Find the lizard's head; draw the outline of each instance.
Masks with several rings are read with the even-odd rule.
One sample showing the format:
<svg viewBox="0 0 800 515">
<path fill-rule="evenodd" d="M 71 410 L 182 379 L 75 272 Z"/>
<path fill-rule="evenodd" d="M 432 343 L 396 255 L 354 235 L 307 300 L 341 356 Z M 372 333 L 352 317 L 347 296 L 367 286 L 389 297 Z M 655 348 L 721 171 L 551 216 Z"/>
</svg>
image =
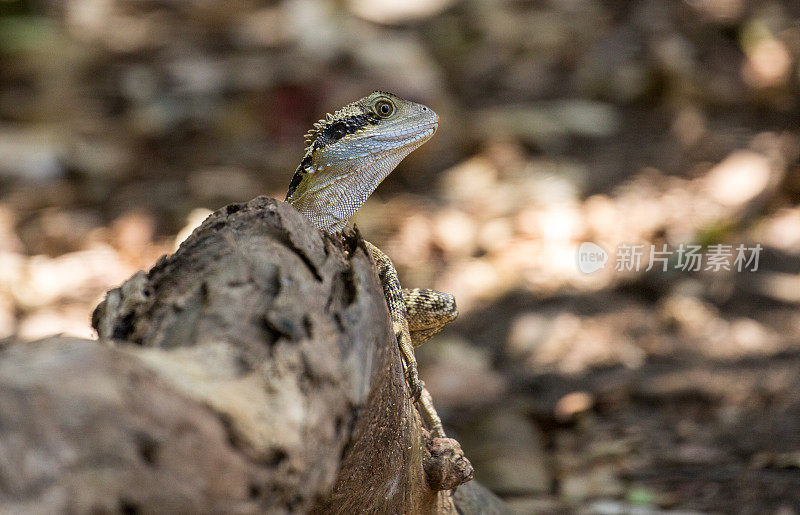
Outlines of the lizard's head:
<svg viewBox="0 0 800 515">
<path fill-rule="evenodd" d="M 315 226 L 330 233 L 342 230 L 349 217 L 353 215 L 380 183 L 399 163 L 402 159 L 429 139 L 438 127 L 438 116 L 428 107 L 405 100 L 389 93 L 376 91 L 317 122 L 308 134 L 306 153 L 291 182 L 286 200 L 309 218 Z"/>
</svg>

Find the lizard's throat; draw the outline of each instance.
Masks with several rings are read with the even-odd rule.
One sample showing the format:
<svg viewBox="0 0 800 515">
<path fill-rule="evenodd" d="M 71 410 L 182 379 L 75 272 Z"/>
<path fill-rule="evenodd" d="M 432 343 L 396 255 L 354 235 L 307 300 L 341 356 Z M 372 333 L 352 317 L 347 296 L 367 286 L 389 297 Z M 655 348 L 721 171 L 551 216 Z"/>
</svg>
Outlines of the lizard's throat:
<svg viewBox="0 0 800 515">
<path fill-rule="evenodd" d="M 358 210 L 377 187 L 410 151 L 378 157 L 370 156 L 359 159 L 346 160 L 327 164 L 321 163 L 316 166 L 316 170 L 307 174 L 295 193 L 291 197 L 290 202 L 318 228 L 328 233 L 335 233 L 342 230 L 351 216 Z"/>
</svg>

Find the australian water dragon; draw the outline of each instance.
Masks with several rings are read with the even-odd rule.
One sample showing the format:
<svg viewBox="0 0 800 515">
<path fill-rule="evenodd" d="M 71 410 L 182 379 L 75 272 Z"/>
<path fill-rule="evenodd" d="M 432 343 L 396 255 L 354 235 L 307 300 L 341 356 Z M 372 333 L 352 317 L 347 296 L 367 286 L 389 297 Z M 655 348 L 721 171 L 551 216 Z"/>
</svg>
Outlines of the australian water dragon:
<svg viewBox="0 0 800 515">
<path fill-rule="evenodd" d="M 423 105 L 405 100 L 392 94 L 376 91 L 317 122 L 307 136 L 306 152 L 290 184 L 286 199 L 320 229 L 331 234 L 341 231 L 349 219 L 404 157 L 427 141 L 438 129 L 438 116 L 434 111 Z M 427 425 L 436 436 L 444 436 L 442 426 L 429 395 L 418 375 L 414 349 L 435 334 L 458 315 L 453 295 L 426 289 L 405 289 L 401 287 L 397 273 L 389 257 L 370 242 L 365 243 L 376 266 L 390 313 L 393 329 L 405 364 L 409 386 Z"/>
</svg>

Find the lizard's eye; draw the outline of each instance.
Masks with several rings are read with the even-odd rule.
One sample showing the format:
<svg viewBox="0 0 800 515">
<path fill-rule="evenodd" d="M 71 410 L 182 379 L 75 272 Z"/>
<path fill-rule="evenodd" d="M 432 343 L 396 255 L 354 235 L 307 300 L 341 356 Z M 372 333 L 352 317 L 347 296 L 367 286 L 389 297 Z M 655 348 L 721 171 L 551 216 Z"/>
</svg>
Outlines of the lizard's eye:
<svg viewBox="0 0 800 515">
<path fill-rule="evenodd" d="M 393 114 L 395 109 L 393 104 L 387 100 L 379 100 L 375 105 L 375 110 L 378 115 L 383 118 L 387 118 Z"/>
</svg>

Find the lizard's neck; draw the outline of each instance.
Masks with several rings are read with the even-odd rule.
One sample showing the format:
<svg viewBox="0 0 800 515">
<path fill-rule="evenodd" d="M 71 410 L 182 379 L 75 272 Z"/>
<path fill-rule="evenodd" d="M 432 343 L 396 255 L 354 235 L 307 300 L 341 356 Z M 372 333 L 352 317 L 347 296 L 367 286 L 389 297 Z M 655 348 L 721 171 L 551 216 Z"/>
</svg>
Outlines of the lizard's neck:
<svg viewBox="0 0 800 515">
<path fill-rule="evenodd" d="M 367 156 L 357 159 L 346 159 L 310 170 L 306 172 L 294 195 L 289 198 L 289 202 L 293 205 L 311 221 L 313 225 L 326 232 L 333 233 L 343 230 L 348 220 L 358 210 L 377 187 L 412 149 L 404 149 L 404 152 L 394 152 L 378 158 Z"/>
</svg>

